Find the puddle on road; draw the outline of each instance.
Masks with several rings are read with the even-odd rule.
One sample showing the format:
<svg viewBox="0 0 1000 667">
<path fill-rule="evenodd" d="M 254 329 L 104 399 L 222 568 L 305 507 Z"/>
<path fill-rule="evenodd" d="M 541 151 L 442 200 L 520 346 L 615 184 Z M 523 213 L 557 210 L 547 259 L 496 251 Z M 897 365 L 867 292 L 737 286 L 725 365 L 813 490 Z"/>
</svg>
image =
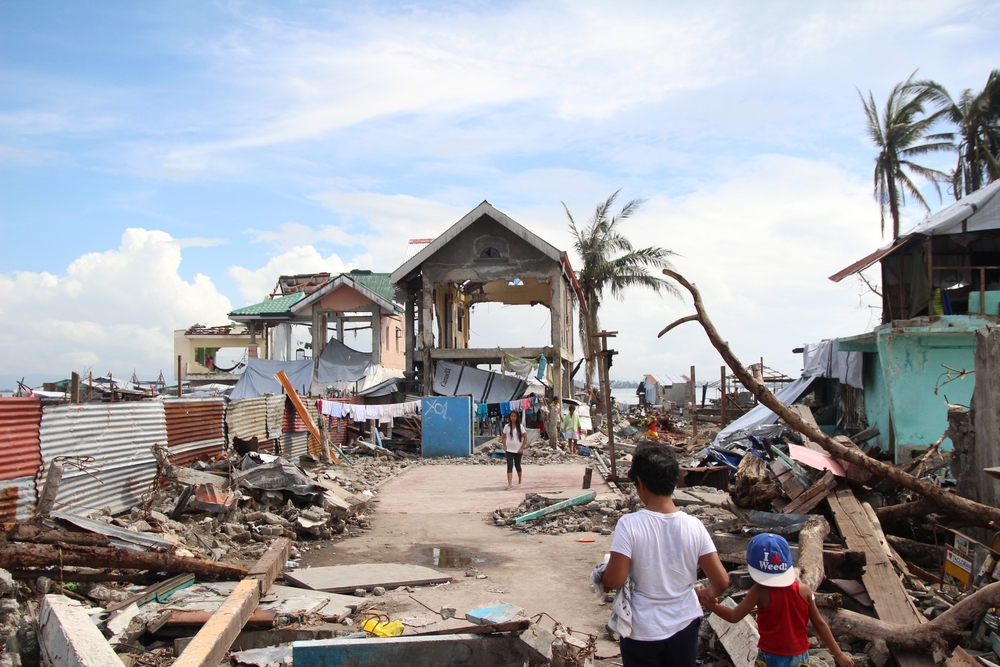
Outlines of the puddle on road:
<svg viewBox="0 0 1000 667">
<path fill-rule="evenodd" d="M 411 549 L 416 555 L 416 564 L 431 567 L 460 569 L 497 564 L 501 559 L 496 556 L 450 546 L 418 546 Z"/>
</svg>

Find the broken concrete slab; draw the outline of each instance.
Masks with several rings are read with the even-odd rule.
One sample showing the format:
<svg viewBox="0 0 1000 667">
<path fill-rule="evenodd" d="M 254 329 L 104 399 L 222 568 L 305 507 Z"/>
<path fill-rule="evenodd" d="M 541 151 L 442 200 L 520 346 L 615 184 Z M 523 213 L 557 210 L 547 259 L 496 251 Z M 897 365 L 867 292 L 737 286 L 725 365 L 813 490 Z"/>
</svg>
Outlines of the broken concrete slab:
<svg viewBox="0 0 1000 667">
<path fill-rule="evenodd" d="M 497 602 L 469 610 L 465 615 L 466 619 L 470 622 L 478 625 L 495 624 L 511 621 L 519 615 L 523 613 L 523 609 L 514 605 L 507 603 L 501 603 Z"/>
<path fill-rule="evenodd" d="M 709 624 L 716 633 L 726 650 L 735 667 L 753 667 L 757 655 L 759 636 L 756 623 L 753 617 L 749 615 L 741 619 L 738 623 L 732 624 L 714 614 L 709 614 Z M 720 603 L 733 609 L 736 605 L 732 598 L 727 597 Z"/>
<path fill-rule="evenodd" d="M 78 602 L 60 595 L 48 594 L 43 597 L 39 615 L 39 644 L 46 663 L 52 667 L 124 667 L 121 660 L 90 618 L 85 607 Z"/>
<path fill-rule="evenodd" d="M 406 665 L 410 667 L 437 667 L 442 664 L 457 667 L 480 667 L 484 665 L 499 667 L 523 667 L 527 662 L 527 655 L 516 636 L 459 634 L 454 635 L 406 636 L 383 638 L 355 639 L 340 638 L 336 639 L 299 642 L 293 643 L 293 662 L 296 667 L 331 667 L 345 665 L 353 667 L 381 667 L 385 665 Z"/>
<path fill-rule="evenodd" d="M 281 645 L 230 653 L 230 657 L 238 665 L 245 665 L 251 667 L 281 667 L 292 664 L 292 647 L 290 643 Z"/>
<path fill-rule="evenodd" d="M 450 582 L 452 577 L 436 570 L 422 566 L 394 563 L 372 563 L 368 564 L 342 565 L 310 568 L 284 574 L 285 579 L 295 585 L 304 588 L 336 593 L 353 592 L 357 589 L 371 590 L 376 586 L 391 588 Z"/>
</svg>

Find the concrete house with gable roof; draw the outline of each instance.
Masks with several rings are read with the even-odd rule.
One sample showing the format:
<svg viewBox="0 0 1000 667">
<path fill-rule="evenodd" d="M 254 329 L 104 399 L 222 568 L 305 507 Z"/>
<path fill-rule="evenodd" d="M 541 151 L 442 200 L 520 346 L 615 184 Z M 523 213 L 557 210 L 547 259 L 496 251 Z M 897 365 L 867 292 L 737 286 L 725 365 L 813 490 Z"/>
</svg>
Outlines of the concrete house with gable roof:
<svg viewBox="0 0 1000 667">
<path fill-rule="evenodd" d="M 354 270 L 334 276 L 328 273 L 281 276 L 270 299 L 229 312 L 230 320 L 247 324 L 252 336 L 251 345 L 255 347 L 257 334 L 267 339 L 268 359 L 293 360 L 291 324 L 310 326 L 312 357 L 318 360 L 332 336 L 346 345 L 345 334 L 355 331 L 370 331 L 372 361 L 388 369 L 399 370 L 404 368 L 404 355 L 402 308 L 394 302 L 395 289 L 390 282 L 388 274 L 362 270 Z"/>
<path fill-rule="evenodd" d="M 398 288 L 397 301 L 404 303 L 406 372 L 420 382 L 426 395 L 432 394 L 435 361 L 447 361 L 470 366 L 501 363 L 504 352 L 523 358 L 534 359 L 544 356 L 551 366 L 554 395 L 558 397 L 571 396 L 570 376 L 574 354 L 574 301 L 584 304 L 580 287 L 566 253 L 556 248 L 490 204 L 484 201 L 423 248 L 390 275 L 391 282 Z M 502 351 L 497 348 L 469 348 L 472 307 L 484 301 L 514 305 L 543 305 L 551 311 L 550 345 L 543 347 L 520 347 L 515 340 Z"/>
</svg>

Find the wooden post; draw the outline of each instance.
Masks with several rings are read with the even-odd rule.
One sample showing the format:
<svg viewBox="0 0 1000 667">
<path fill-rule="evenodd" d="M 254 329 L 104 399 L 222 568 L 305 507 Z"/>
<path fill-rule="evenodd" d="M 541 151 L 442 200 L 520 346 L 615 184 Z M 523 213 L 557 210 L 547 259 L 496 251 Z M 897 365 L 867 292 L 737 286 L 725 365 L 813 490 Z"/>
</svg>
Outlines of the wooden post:
<svg viewBox="0 0 1000 667">
<path fill-rule="evenodd" d="M 720 425 L 723 429 L 727 425 L 726 418 L 727 387 L 726 366 L 722 365 L 721 369 L 720 390 L 721 394 L 720 401 Z"/>
<path fill-rule="evenodd" d="M 178 382 L 177 391 L 177 395 L 179 398 L 182 397 L 182 356 L 178 354 L 177 361 L 177 374 Z"/>
<path fill-rule="evenodd" d="M 697 423 L 697 396 L 696 389 L 695 366 L 691 365 L 690 370 L 691 392 L 691 409 L 690 414 L 692 422 L 692 436 L 697 437 L 698 428 Z"/>
<path fill-rule="evenodd" d="M 583 480 L 581 488 L 585 490 L 591 488 L 592 478 L 593 469 L 594 468 L 590 467 L 585 468 Z"/>
<path fill-rule="evenodd" d="M 70 398 L 72 404 L 80 404 L 80 377 L 78 373 L 74 371 L 71 375 L 71 381 Z"/>
<path fill-rule="evenodd" d="M 608 440 L 610 463 L 611 481 L 617 482 L 616 457 L 614 447 L 614 425 L 611 415 L 611 398 L 609 374 L 609 352 L 613 355 L 614 351 L 607 348 L 607 338 L 616 336 L 617 332 L 603 331 L 592 335 L 592 338 L 597 338 L 601 341 L 599 349 L 595 354 L 599 359 L 599 377 L 608 425 Z"/>
</svg>

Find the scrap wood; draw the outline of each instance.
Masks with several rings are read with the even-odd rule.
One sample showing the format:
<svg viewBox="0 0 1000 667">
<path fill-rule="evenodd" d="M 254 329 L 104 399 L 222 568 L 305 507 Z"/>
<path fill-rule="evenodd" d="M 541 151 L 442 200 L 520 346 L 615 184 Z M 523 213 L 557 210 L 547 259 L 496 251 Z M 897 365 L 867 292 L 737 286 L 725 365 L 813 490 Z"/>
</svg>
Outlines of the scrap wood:
<svg viewBox="0 0 1000 667">
<path fill-rule="evenodd" d="M 531 619 L 520 619 L 499 623 L 487 623 L 470 625 L 425 632 L 417 633 L 413 636 L 449 635 L 452 634 L 492 634 L 525 631 L 531 624 Z"/>
<path fill-rule="evenodd" d="M 6 533 L 7 540 L 13 542 L 24 542 L 54 544 L 71 544 L 85 546 L 109 546 L 111 543 L 108 537 L 100 534 L 64 531 L 42 528 L 29 524 L 15 523 Z"/>
<path fill-rule="evenodd" d="M 78 566 L 159 571 L 175 573 L 189 572 L 209 578 L 229 578 L 242 577 L 248 570 L 236 566 L 194 558 L 173 555 L 160 552 L 145 552 L 113 547 L 83 547 L 70 545 L 24 544 L 9 544 L 0 544 L 0 567 L 5 569 L 56 566 Z"/>
<path fill-rule="evenodd" d="M 875 475 L 886 478 L 895 483 L 916 492 L 937 504 L 942 510 L 982 527 L 989 527 L 991 522 L 1000 523 L 1000 508 L 992 507 L 950 493 L 927 480 L 908 474 L 888 463 L 871 458 L 855 446 L 849 446 L 837 441 L 805 421 L 783 403 L 761 382 L 754 378 L 739 360 L 709 318 L 697 288 L 678 273 L 664 268 L 663 274 L 673 279 L 691 293 L 697 314 L 676 321 L 661 331 L 660 337 L 682 321 L 698 321 L 723 359 L 744 386 L 762 403 L 794 429 L 820 445 L 825 450 L 836 458 L 861 467 Z"/>
<path fill-rule="evenodd" d="M 596 491 L 591 490 L 587 492 L 536 511 L 525 514 L 515 519 L 515 523 L 518 524 L 531 520 L 552 514 L 568 507 L 584 504 L 593 500 L 596 496 Z"/>
<path fill-rule="evenodd" d="M 916 629 L 921 622 L 926 620 L 915 607 L 894 570 L 884 538 L 880 539 L 881 529 L 869 516 L 848 487 L 842 486 L 827 498 L 835 521 L 848 547 L 854 549 L 863 549 L 866 553 L 867 563 L 862 580 L 869 595 L 872 599 L 876 614 L 882 622 Z M 903 647 L 895 647 L 895 656 L 901 667 L 923 667 L 930 664 L 930 657 Z"/>
<path fill-rule="evenodd" d="M 782 508 L 781 513 L 788 514 L 801 514 L 810 512 L 821 501 L 826 498 L 829 494 L 836 486 L 837 482 L 832 471 L 827 470 L 819 480 L 796 498 Z"/>
<path fill-rule="evenodd" d="M 168 596 L 172 593 L 195 583 L 195 576 L 190 573 L 184 573 L 149 586 L 141 592 L 126 599 L 106 607 L 104 611 L 111 612 L 126 607 L 134 603 L 141 607 L 150 602 L 157 601 Z"/>
<path fill-rule="evenodd" d="M 811 516 L 804 524 L 799 534 L 799 549 L 797 566 L 799 571 L 799 580 L 815 592 L 826 577 L 823 560 L 823 543 L 831 529 L 829 524 L 822 516 Z"/>
<path fill-rule="evenodd" d="M 174 663 L 174 667 L 217 667 L 223 659 L 242 629 L 257 611 L 257 607 L 261 597 L 270 587 L 274 580 L 281 572 L 289 554 L 291 542 L 284 537 L 275 541 L 247 574 L 247 578 L 239 582 L 220 607 L 210 617 Z"/>
<path fill-rule="evenodd" d="M 322 437 L 319 429 L 313 421 L 301 399 L 298 395 L 289 379 L 283 370 L 279 370 L 274 376 L 277 381 L 282 385 L 286 393 L 287 397 L 306 426 L 309 432 L 323 447 L 323 456 L 328 461 L 332 460 L 335 463 L 340 464 L 341 462 L 338 457 L 331 452 L 329 446 L 329 440 Z"/>
<path fill-rule="evenodd" d="M 939 662 L 954 650 L 965 635 L 965 628 L 987 610 L 1000 605 L 1000 583 L 993 583 L 975 592 L 935 618 L 922 624 L 908 624 L 892 623 L 844 610 L 824 613 L 835 635 L 844 634 L 871 642 L 884 641 L 889 648 L 915 652 L 933 652 L 935 661 Z"/>
</svg>

